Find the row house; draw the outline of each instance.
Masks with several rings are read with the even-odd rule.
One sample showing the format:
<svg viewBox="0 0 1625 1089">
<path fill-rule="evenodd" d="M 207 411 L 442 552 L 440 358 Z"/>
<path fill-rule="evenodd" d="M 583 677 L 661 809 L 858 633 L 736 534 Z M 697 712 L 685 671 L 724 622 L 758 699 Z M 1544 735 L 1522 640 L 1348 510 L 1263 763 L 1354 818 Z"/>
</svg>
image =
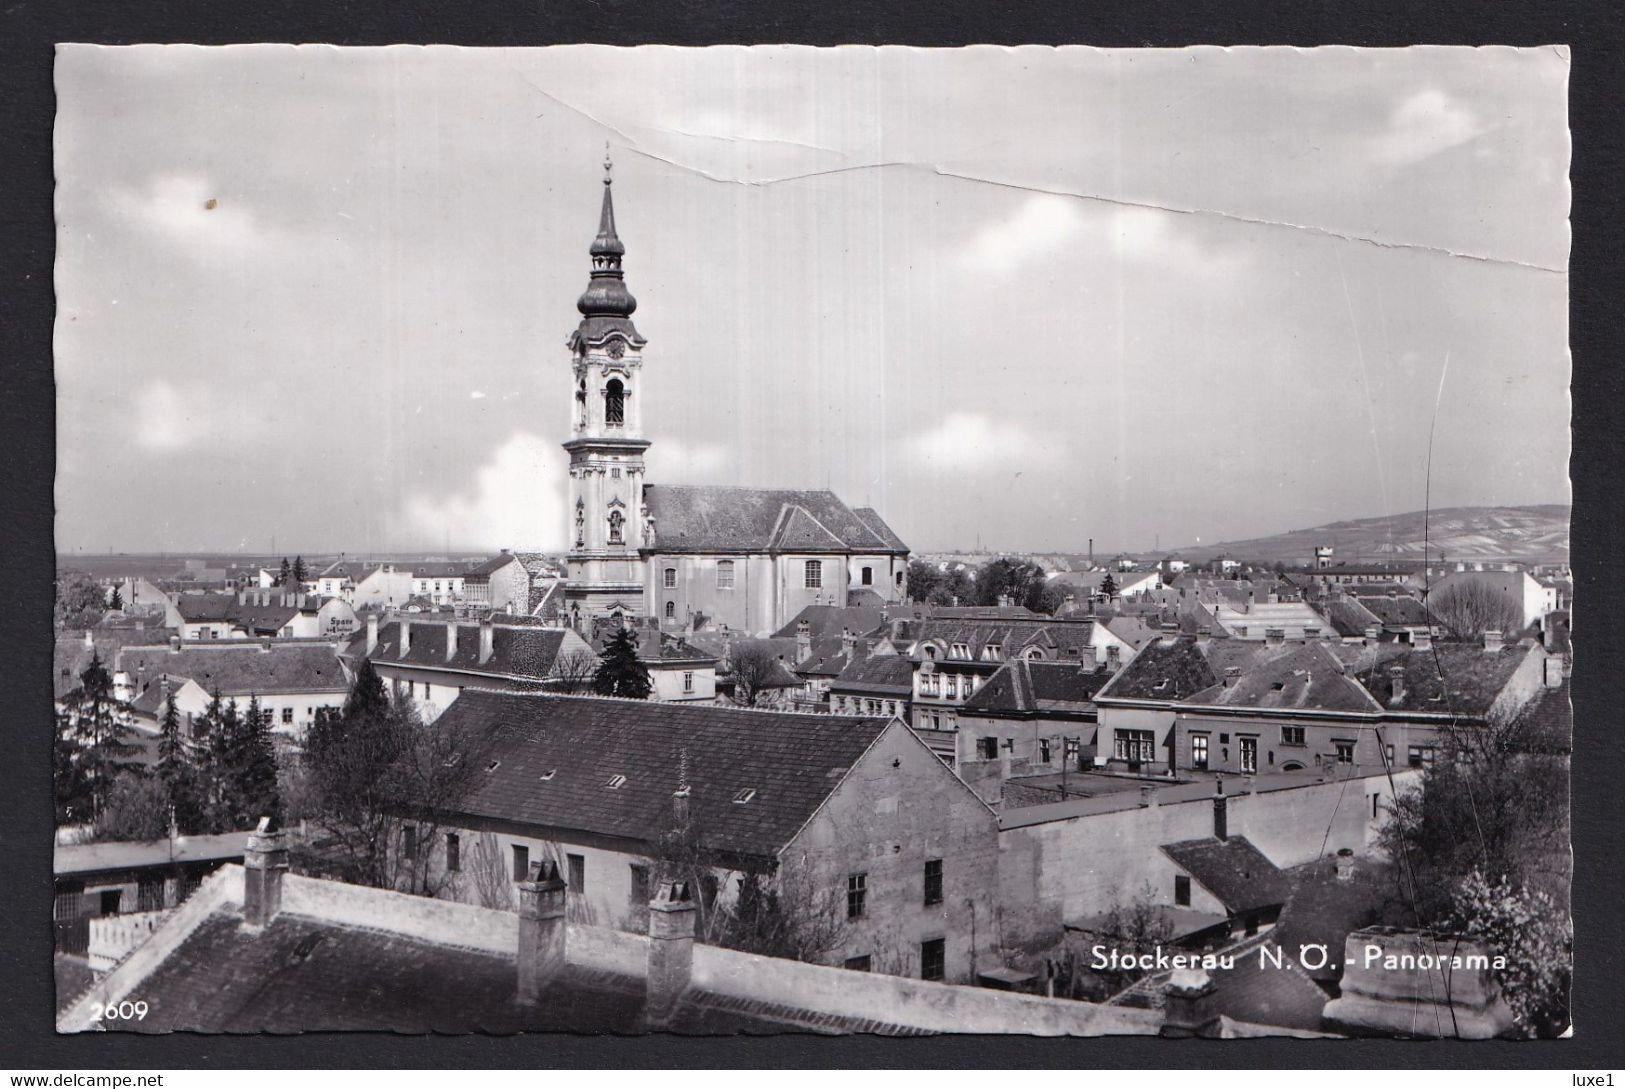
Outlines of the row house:
<svg viewBox="0 0 1625 1089">
<path fill-rule="evenodd" d="M 524 615 L 529 612 L 531 578 L 526 566 L 517 556 L 505 549 L 499 555 L 468 570 L 463 579 L 464 596 L 468 603 L 500 612 Z"/>
<path fill-rule="evenodd" d="M 126 646 L 118 652 L 111 666 L 115 697 L 129 705 L 135 725 L 155 733 L 172 697 L 187 732 L 217 695 L 224 701 L 235 700 L 241 710 L 255 697 L 270 718 L 273 731 L 297 742 L 314 723 L 321 709 L 343 707 L 350 683 L 338 656 L 338 644 L 323 642 L 286 643 L 269 640 L 185 644 L 176 636 L 166 646 Z"/>
<path fill-rule="evenodd" d="M 1099 715 L 1099 756 L 1109 768 L 1139 774 L 1175 776 L 1190 773 L 1252 774 L 1315 769 L 1329 765 L 1422 766 L 1431 762 L 1448 730 L 1510 720 L 1544 687 L 1562 684 L 1561 661 L 1532 641 L 1504 643 L 1496 632 L 1480 643 L 1350 644 L 1328 640 L 1294 644 L 1183 636 L 1165 638 L 1147 647 L 1094 696 Z"/>
<path fill-rule="evenodd" d="M 320 600 L 313 595 L 291 590 L 254 588 L 227 594 L 176 594 L 166 610 L 164 623 L 186 641 L 274 638 L 289 639 L 329 638 L 348 634 L 356 624 L 354 609 L 342 599 Z"/>
<path fill-rule="evenodd" d="M 677 635 L 661 631 L 656 622 L 595 620 L 592 626 L 592 647 L 600 656 L 609 641 L 622 629 L 630 630 L 636 639 L 638 659 L 649 673 L 653 687 L 650 698 L 664 702 L 716 702 L 718 658 Z"/>
<path fill-rule="evenodd" d="M 998 799 L 1002 782 L 1014 777 L 1060 771 L 1064 766 L 1082 772 L 1093 756 L 1097 717 L 1093 696 L 1110 678 L 1113 672 L 1095 663 L 1017 658 L 1002 667 L 959 708 L 955 763 L 962 776 L 987 798 Z"/>
</svg>

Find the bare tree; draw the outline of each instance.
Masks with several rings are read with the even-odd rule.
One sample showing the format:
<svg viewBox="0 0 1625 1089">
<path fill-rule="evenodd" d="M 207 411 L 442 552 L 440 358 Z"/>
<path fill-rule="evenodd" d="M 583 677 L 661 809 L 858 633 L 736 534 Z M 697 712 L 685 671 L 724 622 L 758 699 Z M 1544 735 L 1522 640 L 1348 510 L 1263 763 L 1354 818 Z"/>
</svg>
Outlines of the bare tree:
<svg viewBox="0 0 1625 1089">
<path fill-rule="evenodd" d="M 513 910 L 513 882 L 498 839 L 486 832 L 475 835 L 468 854 L 468 860 L 464 868 L 467 881 L 477 904 L 488 909 Z"/>
<path fill-rule="evenodd" d="M 734 701 L 740 705 L 750 707 L 765 703 L 769 694 L 779 687 L 778 682 L 784 677 L 785 667 L 767 643 L 756 640 L 745 640 L 734 643 L 729 652 Z"/>
<path fill-rule="evenodd" d="M 1429 596 L 1426 603 L 1429 611 L 1438 623 L 1443 626 L 1452 638 L 1465 641 L 1478 640 L 1487 630 L 1513 634 L 1523 628 L 1521 605 L 1514 598 L 1478 581 L 1468 580 L 1456 582 Z"/>
<path fill-rule="evenodd" d="M 549 689 L 567 694 L 578 694 L 591 690 L 593 678 L 599 666 L 598 656 L 588 650 L 576 649 L 559 655 L 549 677 Z"/>
</svg>

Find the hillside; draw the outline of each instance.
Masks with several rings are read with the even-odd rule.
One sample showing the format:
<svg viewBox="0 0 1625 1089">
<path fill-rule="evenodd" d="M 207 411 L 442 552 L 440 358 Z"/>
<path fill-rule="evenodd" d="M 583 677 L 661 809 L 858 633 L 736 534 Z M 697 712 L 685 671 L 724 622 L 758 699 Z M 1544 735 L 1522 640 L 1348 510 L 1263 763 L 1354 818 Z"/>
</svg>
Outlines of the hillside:
<svg viewBox="0 0 1625 1089">
<path fill-rule="evenodd" d="M 1431 560 L 1472 560 L 1513 559 L 1533 563 L 1568 563 L 1570 505 L 1543 505 L 1522 507 L 1464 507 L 1435 509 L 1427 520 L 1427 557 Z M 1334 562 L 1395 560 L 1421 561 L 1424 548 L 1424 512 L 1343 521 L 1266 537 L 1179 549 L 1178 555 L 1197 562 L 1223 554 L 1246 560 L 1300 564 L 1311 562 L 1316 545 L 1331 545 L 1335 549 Z"/>
</svg>

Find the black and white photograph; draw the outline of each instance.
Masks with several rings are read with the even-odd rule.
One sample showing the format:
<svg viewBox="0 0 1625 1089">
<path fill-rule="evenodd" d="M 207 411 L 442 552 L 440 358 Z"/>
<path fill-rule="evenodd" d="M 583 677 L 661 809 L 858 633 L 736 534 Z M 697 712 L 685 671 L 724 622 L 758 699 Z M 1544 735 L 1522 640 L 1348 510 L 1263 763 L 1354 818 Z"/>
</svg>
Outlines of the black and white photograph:
<svg viewBox="0 0 1625 1089">
<path fill-rule="evenodd" d="M 26 728 L 53 738 L 52 956 L 57 1033 L 299 1033 L 1132 1037 L 1246 1039 L 1347 1040 L 1537 1040 L 1572 1034 L 1571 675 L 1570 49 L 1563 47 L 1284 48 L 58 45 L 54 56 L 55 703 Z"/>
</svg>

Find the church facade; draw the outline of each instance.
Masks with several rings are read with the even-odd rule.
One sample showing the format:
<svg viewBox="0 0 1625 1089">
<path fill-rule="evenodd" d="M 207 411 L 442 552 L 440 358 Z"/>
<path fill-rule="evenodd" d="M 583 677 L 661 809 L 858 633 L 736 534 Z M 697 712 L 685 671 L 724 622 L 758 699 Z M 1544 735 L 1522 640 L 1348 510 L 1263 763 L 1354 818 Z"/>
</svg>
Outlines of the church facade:
<svg viewBox="0 0 1625 1089">
<path fill-rule="evenodd" d="M 599 229 L 590 247 L 591 277 L 577 304 L 582 319 L 570 338 L 572 399 L 567 498 L 569 544 L 564 609 L 569 623 L 579 626 L 605 616 L 652 616 L 671 629 L 695 626 L 762 634 L 781 628 L 805 606 L 901 601 L 907 597 L 908 548 L 873 509 L 849 507 L 831 491 L 651 485 L 645 478 L 645 454 L 651 444 L 645 436 L 641 383 L 645 340 L 631 320 L 637 304 L 626 285 L 622 266 L 625 250 L 616 228 L 607 157 Z"/>
</svg>

